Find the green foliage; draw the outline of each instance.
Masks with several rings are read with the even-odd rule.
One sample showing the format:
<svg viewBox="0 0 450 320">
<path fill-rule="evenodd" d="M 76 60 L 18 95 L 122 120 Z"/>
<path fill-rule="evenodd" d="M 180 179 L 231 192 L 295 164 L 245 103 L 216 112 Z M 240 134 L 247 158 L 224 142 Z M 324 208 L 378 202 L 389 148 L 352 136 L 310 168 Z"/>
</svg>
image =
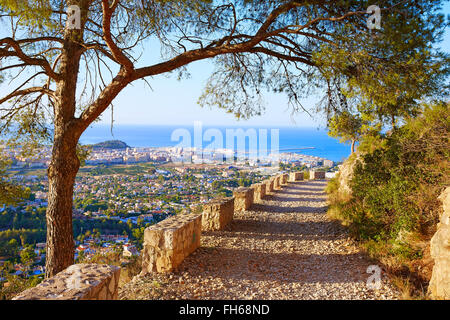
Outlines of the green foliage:
<svg viewBox="0 0 450 320">
<path fill-rule="evenodd" d="M 220 196 L 227 197 L 231 197 L 233 196 L 233 192 L 229 189 L 224 188 L 220 188 L 219 190 L 218 188 L 218 195 Z"/>
<path fill-rule="evenodd" d="M 30 192 L 26 190 L 22 187 L 11 181 L 7 173 L 7 169 L 10 165 L 11 161 L 5 158 L 0 153 L 0 204 L 17 204 L 21 200 L 30 197 Z"/>
<path fill-rule="evenodd" d="M 98 149 L 102 148 L 109 149 L 125 149 L 129 147 L 125 142 L 118 140 L 112 140 L 108 141 L 102 142 L 92 145 L 91 147 L 94 149 Z"/>
<path fill-rule="evenodd" d="M 132 235 L 133 239 L 140 244 L 143 244 L 144 242 L 144 235 L 145 227 L 138 227 L 134 229 L 133 228 Z"/>
<path fill-rule="evenodd" d="M 339 137 L 341 142 L 352 142 L 352 154 L 354 151 L 354 143 L 360 139 L 362 132 L 363 122 L 359 115 L 353 115 L 347 111 L 338 112 L 329 120 L 328 125 L 328 134 L 333 137 Z"/>
<path fill-rule="evenodd" d="M 442 33 L 448 22 L 442 14 L 437 14 L 438 2 L 417 1 L 413 3 L 396 3 L 397 10 L 382 13 L 382 29 L 364 33 L 357 33 L 357 25 L 347 24 L 335 32 L 342 33 L 342 40 L 337 48 L 332 44 L 326 44 L 313 54 L 315 60 L 321 67 L 321 75 L 326 79 L 328 89 L 325 108 L 329 117 L 335 112 L 346 111 L 361 115 L 364 120 L 393 127 L 398 126 L 399 120 L 418 115 L 420 111 L 420 103 L 424 97 L 434 98 L 448 94 L 449 55 L 433 49 L 433 43 L 442 40 Z M 363 46 L 355 46 L 347 39 L 352 33 Z"/>
<path fill-rule="evenodd" d="M 2 271 L 0 266 L 0 277 L 3 273 L 7 281 L 3 282 L 0 282 L 0 300 L 9 300 L 21 292 L 29 288 L 36 287 L 34 286 L 38 285 L 43 279 L 37 276 L 32 276 L 28 278 L 23 278 L 19 276 L 14 275 L 10 275 L 10 274 Z"/>
<path fill-rule="evenodd" d="M 88 157 L 92 150 L 93 149 L 89 146 L 84 146 L 78 143 L 77 145 L 77 149 L 76 150 L 78 158 L 80 162 L 80 166 L 84 166 Z"/>
<path fill-rule="evenodd" d="M 339 172 L 338 172 L 335 177 L 330 179 L 327 184 L 325 191 L 328 194 L 333 194 L 337 192 L 338 192 L 340 184 L 339 183 Z"/>
<path fill-rule="evenodd" d="M 212 188 L 216 190 L 223 189 L 224 187 L 235 188 L 239 186 L 239 183 L 234 179 L 229 179 L 227 180 L 216 180 L 212 182 Z"/>
<path fill-rule="evenodd" d="M 52 12 L 51 1 L 47 0 L 0 0 L 0 9 L 14 14 L 21 17 L 21 24 L 28 27 L 36 32 L 42 31 L 44 27 L 46 28 L 53 27 L 53 23 L 49 19 Z"/>
<path fill-rule="evenodd" d="M 388 135 L 379 137 L 369 136 L 363 138 L 361 145 L 365 152 L 355 165 L 351 182 L 352 196 L 350 200 L 339 199 L 339 178 L 332 179 L 327 188 L 331 202 L 330 213 L 345 221 L 354 235 L 364 243 L 371 254 L 378 256 L 390 257 L 403 264 L 423 257 L 425 247 L 419 243 L 428 243 L 435 230 L 440 204 L 437 198 L 442 191 L 450 182 L 450 142 L 449 138 L 450 122 L 449 104 L 424 105 L 421 116 L 408 120 L 404 126 Z"/>
<path fill-rule="evenodd" d="M 25 243 L 26 244 L 32 244 L 38 242 L 45 242 L 46 234 L 45 230 L 39 229 L 15 229 L 13 230 L 6 230 L 0 232 L 0 254 L 8 256 L 13 256 L 14 253 L 17 253 L 17 244 L 15 243 L 11 243 L 12 238 L 17 241 L 17 243 L 22 243 L 21 236 Z"/>
<path fill-rule="evenodd" d="M 157 181 L 161 184 L 163 184 L 165 181 L 166 180 L 164 176 L 163 175 L 159 175 L 157 179 Z"/>
<path fill-rule="evenodd" d="M 20 253 L 20 257 L 22 265 L 23 264 L 28 268 L 33 264 L 35 257 L 36 259 L 36 254 L 32 246 L 26 246 Z"/>
</svg>

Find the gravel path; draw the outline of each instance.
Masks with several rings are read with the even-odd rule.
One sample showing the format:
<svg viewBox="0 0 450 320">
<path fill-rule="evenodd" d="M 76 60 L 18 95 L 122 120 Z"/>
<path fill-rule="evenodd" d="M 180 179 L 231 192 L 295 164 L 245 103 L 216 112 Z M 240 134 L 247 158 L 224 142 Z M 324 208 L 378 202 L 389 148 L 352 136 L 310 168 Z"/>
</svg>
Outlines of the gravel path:
<svg viewBox="0 0 450 320">
<path fill-rule="evenodd" d="M 364 255 L 347 235 L 346 230 L 337 223 L 329 220 L 326 215 L 326 195 L 324 191 L 326 181 L 304 181 L 292 183 L 269 195 L 260 203 L 252 205 L 251 210 L 236 214 L 233 222 L 224 231 L 202 232 L 202 246 L 184 261 L 176 272 L 167 274 L 153 274 L 146 277 L 137 277 L 120 289 L 119 299 L 316 299 L 394 299 L 399 296 L 383 272 L 381 289 L 373 291 L 367 287 L 366 282 L 370 274 L 366 273 L 368 266 L 376 264 Z"/>
</svg>

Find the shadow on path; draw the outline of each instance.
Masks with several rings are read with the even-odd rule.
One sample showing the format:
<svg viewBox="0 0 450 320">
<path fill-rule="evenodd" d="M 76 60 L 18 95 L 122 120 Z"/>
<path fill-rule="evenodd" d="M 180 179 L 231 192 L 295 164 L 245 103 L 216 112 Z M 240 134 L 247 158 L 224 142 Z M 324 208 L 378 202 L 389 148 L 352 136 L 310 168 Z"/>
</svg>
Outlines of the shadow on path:
<svg viewBox="0 0 450 320">
<path fill-rule="evenodd" d="M 320 241 L 331 242 L 346 238 L 344 228 L 337 222 L 324 219 L 327 207 L 324 189 L 326 181 L 306 181 L 304 182 L 290 183 L 281 189 L 269 194 L 262 202 L 253 204 L 249 211 L 238 214 L 225 230 L 203 232 L 202 237 L 208 244 L 208 239 L 219 239 L 219 244 L 212 247 L 202 247 L 198 249 L 181 264 L 180 270 L 192 276 L 210 277 L 236 281 L 251 280 L 279 280 L 285 282 L 310 283 L 342 283 L 363 281 L 367 276 L 363 269 L 352 267 L 363 258 L 360 253 L 334 253 L 330 252 L 323 254 L 307 253 L 308 248 L 301 247 L 307 245 L 314 249 Z M 283 213 L 283 221 L 278 220 Z"/>
</svg>

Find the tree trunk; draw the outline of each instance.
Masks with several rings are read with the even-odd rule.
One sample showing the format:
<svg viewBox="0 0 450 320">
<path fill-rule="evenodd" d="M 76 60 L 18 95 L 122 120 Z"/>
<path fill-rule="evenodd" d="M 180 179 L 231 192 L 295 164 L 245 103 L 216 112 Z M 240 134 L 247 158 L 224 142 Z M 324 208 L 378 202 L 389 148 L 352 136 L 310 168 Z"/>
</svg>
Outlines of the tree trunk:
<svg viewBox="0 0 450 320">
<path fill-rule="evenodd" d="M 55 134 L 55 138 L 52 155 L 51 163 L 48 169 L 49 193 L 48 191 L 47 224 L 46 263 L 45 278 L 51 277 L 74 263 L 74 247 L 72 223 L 73 199 L 73 187 L 80 163 L 76 153 L 76 146 L 77 142 L 74 143 L 67 138 L 59 134 Z"/>
<path fill-rule="evenodd" d="M 391 122 L 392 130 L 395 131 L 396 129 L 396 120 L 394 115 L 391 115 Z"/>
<path fill-rule="evenodd" d="M 352 140 L 351 143 L 351 153 L 352 155 L 355 151 L 355 148 L 356 140 Z"/>
</svg>

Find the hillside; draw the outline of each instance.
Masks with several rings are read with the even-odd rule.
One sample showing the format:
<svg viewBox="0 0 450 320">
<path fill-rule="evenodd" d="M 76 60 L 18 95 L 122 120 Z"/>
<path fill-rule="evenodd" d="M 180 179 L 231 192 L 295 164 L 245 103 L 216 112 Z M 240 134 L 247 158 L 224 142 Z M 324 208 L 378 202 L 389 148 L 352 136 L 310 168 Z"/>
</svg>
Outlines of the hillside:
<svg viewBox="0 0 450 320">
<path fill-rule="evenodd" d="M 125 142 L 118 140 L 112 140 L 108 141 L 102 142 L 92 145 L 92 147 L 95 149 L 102 149 L 100 148 L 109 149 L 125 149 L 130 147 Z"/>
<path fill-rule="evenodd" d="M 448 104 L 438 104 L 426 107 L 420 116 L 407 120 L 403 126 L 386 135 L 382 134 L 363 137 L 357 151 L 340 167 L 340 172 L 328 185 L 327 190 L 330 203 L 328 214 L 332 217 L 340 220 L 349 227 L 351 235 L 358 239 L 370 256 L 380 261 L 391 274 L 397 276 L 405 297 L 426 297 L 428 284 L 432 276 L 434 261 L 430 244 L 431 238 L 435 235 L 440 218 L 442 203 L 439 197 L 448 186 L 450 181 L 449 168 L 449 139 L 450 121 Z M 446 257 L 448 250 L 441 250 L 438 257 Z M 436 241 L 436 247 L 448 240 Z"/>
</svg>

